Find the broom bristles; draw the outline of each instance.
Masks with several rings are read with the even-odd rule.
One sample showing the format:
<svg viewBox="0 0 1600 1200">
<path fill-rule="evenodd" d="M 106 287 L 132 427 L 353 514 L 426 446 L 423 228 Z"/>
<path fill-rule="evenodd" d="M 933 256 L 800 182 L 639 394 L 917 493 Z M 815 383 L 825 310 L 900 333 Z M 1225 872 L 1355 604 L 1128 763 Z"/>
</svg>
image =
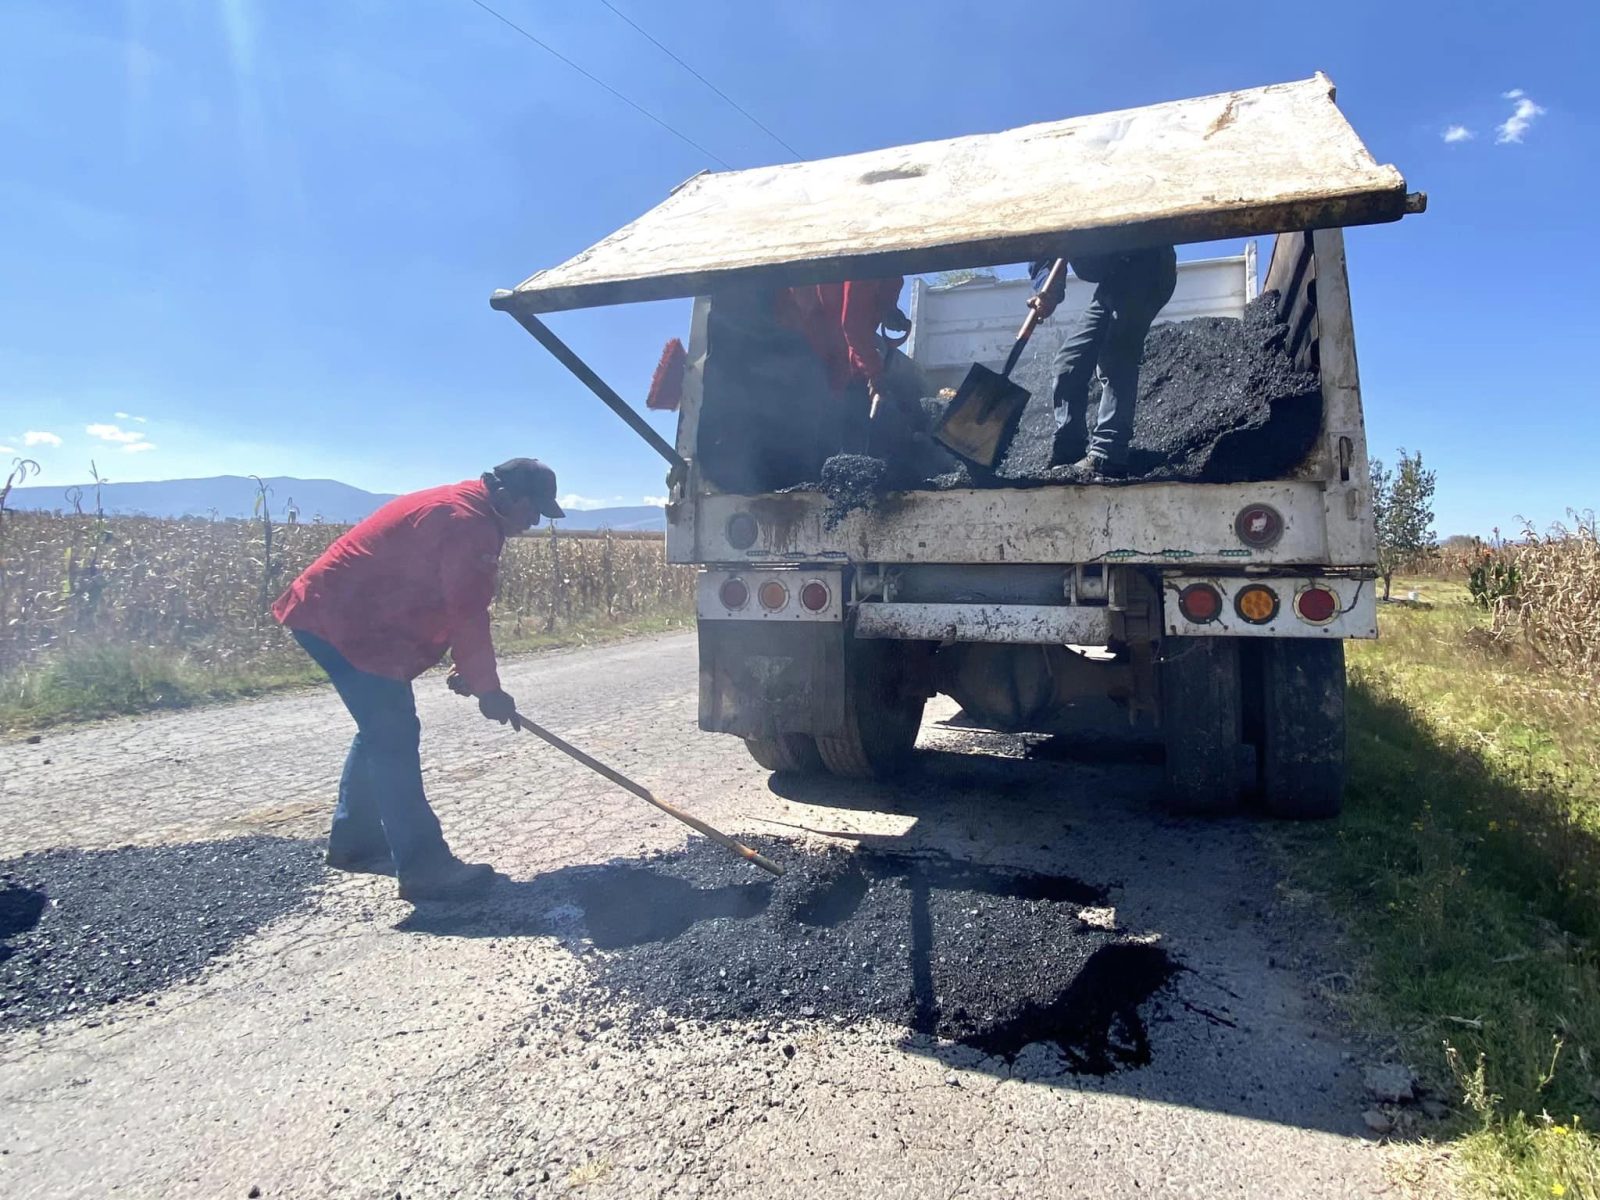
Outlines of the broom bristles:
<svg viewBox="0 0 1600 1200">
<path fill-rule="evenodd" d="M 676 411 L 681 403 L 687 356 L 683 343 L 676 337 L 666 343 L 652 378 L 646 403 L 648 409 L 660 411 Z"/>
</svg>

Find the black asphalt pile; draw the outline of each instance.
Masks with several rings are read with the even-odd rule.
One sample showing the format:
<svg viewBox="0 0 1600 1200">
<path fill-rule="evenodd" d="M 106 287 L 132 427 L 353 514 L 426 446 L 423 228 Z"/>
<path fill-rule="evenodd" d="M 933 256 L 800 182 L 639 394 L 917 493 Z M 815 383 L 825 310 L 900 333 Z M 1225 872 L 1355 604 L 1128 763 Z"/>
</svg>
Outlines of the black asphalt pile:
<svg viewBox="0 0 1600 1200">
<path fill-rule="evenodd" d="M 788 854 L 789 875 L 770 882 L 720 848 L 700 841 L 673 855 L 574 871 L 556 887 L 564 903 L 582 911 L 581 923 L 597 952 L 586 957 L 596 984 L 627 1000 L 642 1025 L 657 1008 L 695 1019 L 856 1021 L 870 1016 L 1010 1058 L 1032 1042 L 1056 1043 L 1077 1072 L 1102 1073 L 1148 1061 L 1149 1050 L 1139 1009 L 1177 969 L 1163 950 L 1080 918 L 1083 909 L 1104 900 L 1101 890 L 1070 879 L 999 870 L 943 858 L 864 851 Z"/>
<path fill-rule="evenodd" d="M 824 527 L 831 530 L 836 527 L 853 511 L 871 509 L 886 489 L 887 464 L 884 459 L 858 454 L 838 454 L 827 459 L 822 466 L 820 488 L 829 498 L 829 504 L 824 513 Z"/>
<path fill-rule="evenodd" d="M 1277 318 L 1277 292 L 1267 292 L 1246 306 L 1242 319 L 1202 318 L 1156 326 L 1146 339 L 1129 461 L 1130 478 L 1231 482 L 1283 477 L 1299 465 L 1311 450 L 1321 423 L 1322 403 L 1318 376 L 1295 369 L 1286 352 L 1288 327 Z M 1066 471 L 1048 468 L 1055 430 L 1052 400 L 1054 385 L 1054 352 L 1038 350 L 1020 363 L 1013 377 L 1033 395 L 1008 455 L 994 475 L 974 480 L 964 470 L 940 478 L 935 486 L 1013 486 L 1067 481 Z M 1091 389 L 1087 425 L 1092 427 L 1099 400 L 1098 387 Z"/>
<path fill-rule="evenodd" d="M 53 850 L 0 862 L 0 1030 L 36 1026 L 153 993 L 192 976 L 245 937 L 302 904 L 309 888 L 325 875 L 320 846 L 309 842 L 265 837 L 250 837 L 227 841 L 103 851 Z"/>
<path fill-rule="evenodd" d="M 1233 482 L 1281 478 L 1293 471 L 1312 450 L 1321 425 L 1322 399 L 1318 376 L 1295 369 L 1286 352 L 1288 327 L 1277 319 L 1277 293 L 1269 291 L 1247 305 L 1242 318 L 1202 318 L 1156 326 L 1146 340 L 1129 457 L 1129 479 L 1141 481 Z M 1032 394 L 1004 460 L 992 472 L 973 468 L 943 453 L 927 435 L 949 401 L 925 398 L 923 420 L 875 432 L 874 457 L 842 453 L 826 460 L 820 482 L 801 482 L 784 490 L 821 490 L 831 498 L 824 520 L 830 529 L 851 512 L 872 507 L 884 492 L 911 488 L 1030 487 L 1083 481 L 1069 468 L 1049 465 L 1055 438 L 1053 349 L 1040 346 L 1025 357 L 1012 376 Z M 1098 382 L 1091 388 L 1084 444 L 1098 408 Z"/>
</svg>

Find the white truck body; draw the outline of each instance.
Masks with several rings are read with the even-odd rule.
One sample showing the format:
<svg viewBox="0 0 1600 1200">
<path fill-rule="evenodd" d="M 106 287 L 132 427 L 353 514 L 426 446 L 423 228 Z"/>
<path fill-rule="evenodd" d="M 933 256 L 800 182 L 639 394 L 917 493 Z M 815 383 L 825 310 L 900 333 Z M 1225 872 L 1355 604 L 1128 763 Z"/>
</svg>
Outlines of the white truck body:
<svg viewBox="0 0 1600 1200">
<path fill-rule="evenodd" d="M 914 743 L 925 697 L 938 690 L 956 697 L 975 724 L 1017 732 L 1058 730 L 1082 702 L 1108 700 L 1161 729 L 1175 808 L 1219 812 L 1252 792 L 1279 816 L 1327 816 L 1338 810 L 1343 783 L 1343 638 L 1376 636 L 1374 526 L 1342 226 L 1395 221 L 1426 206 L 1393 167 L 1377 165 L 1333 104 L 1333 86 L 1321 75 L 1309 80 L 847 157 L 693 178 L 637 222 L 493 299 L 670 460 L 667 558 L 699 567 L 700 727 L 743 737 L 762 766 L 869 777 L 896 771 Z M 1276 292 L 1293 365 L 1320 378 L 1322 421 L 1308 455 L 1280 477 L 1235 483 L 1137 482 L 895 491 L 829 525 L 826 496 L 806 489 L 738 494 L 717 488 L 697 464 L 703 431 L 741 453 L 732 425 L 700 426 L 711 332 L 781 286 L 932 272 L 1276 233 L 1264 288 Z M 537 318 L 543 311 L 695 295 L 675 448 L 667 446 Z M 1016 280 L 942 288 L 913 283 L 911 354 L 935 386 L 955 386 L 973 360 L 997 368 L 1023 315 L 1029 283 Z M 1246 255 L 1186 264 L 1163 320 L 1239 315 L 1257 292 L 1253 242 Z M 790 376 L 768 372 L 717 393 L 724 412 L 738 412 L 752 387 L 787 405 Z M 1066 309 L 1086 303 L 1088 286 L 1072 282 Z"/>
</svg>

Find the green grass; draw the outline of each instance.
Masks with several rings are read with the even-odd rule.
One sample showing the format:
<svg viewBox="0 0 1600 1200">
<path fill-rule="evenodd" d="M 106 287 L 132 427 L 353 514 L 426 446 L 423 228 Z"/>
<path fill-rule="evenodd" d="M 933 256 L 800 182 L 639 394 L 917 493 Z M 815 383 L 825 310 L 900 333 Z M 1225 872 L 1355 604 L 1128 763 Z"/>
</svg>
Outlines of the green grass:
<svg viewBox="0 0 1600 1200">
<path fill-rule="evenodd" d="M 497 649 L 503 654 L 536 652 L 542 650 L 596 645 L 635 637 L 648 636 L 689 629 L 694 625 L 693 612 L 666 611 L 617 622 L 602 618 L 582 620 L 560 627 L 554 632 L 530 632 L 518 633 L 511 629 L 497 628 L 495 635 Z"/>
<path fill-rule="evenodd" d="M 0 680 L 0 731 L 19 732 L 68 722 L 92 720 L 130 713 L 190 707 L 199 704 L 254 695 L 281 688 L 312 683 L 321 677 L 313 664 L 243 665 L 229 670 L 201 667 L 187 655 L 167 649 L 139 647 L 113 643 L 80 645 L 45 657 L 41 663 Z"/>
<path fill-rule="evenodd" d="M 133 646 L 118 641 L 74 644 L 0 678 L 0 734 L 20 734 L 52 726 L 233 700 L 326 681 L 322 672 L 295 648 L 286 654 L 219 667 L 204 664 L 181 651 L 168 648 Z M 496 629 L 497 647 L 502 654 L 520 654 L 567 647 L 595 645 L 627 638 L 663 633 L 691 626 L 693 615 L 668 612 L 617 622 L 602 618 L 575 619 L 552 632 L 518 632 L 510 626 Z"/>
<path fill-rule="evenodd" d="M 1448 1168 L 1468 1195 L 1600 1198 L 1600 939 L 1600 709 L 1593 683 L 1556 676 L 1494 646 L 1484 635 L 1485 618 L 1456 586 L 1417 581 L 1395 587 L 1420 589 L 1423 605 L 1385 607 L 1380 642 L 1352 646 L 1350 657 L 1350 778 L 1345 815 L 1339 823 L 1280 830 L 1289 885 L 1330 896 L 1365 970 L 1345 1000 L 1360 1023 L 1398 1032 L 1411 1061 L 1435 1083 L 1453 1089 L 1460 1115 L 1442 1133 Z"/>
</svg>

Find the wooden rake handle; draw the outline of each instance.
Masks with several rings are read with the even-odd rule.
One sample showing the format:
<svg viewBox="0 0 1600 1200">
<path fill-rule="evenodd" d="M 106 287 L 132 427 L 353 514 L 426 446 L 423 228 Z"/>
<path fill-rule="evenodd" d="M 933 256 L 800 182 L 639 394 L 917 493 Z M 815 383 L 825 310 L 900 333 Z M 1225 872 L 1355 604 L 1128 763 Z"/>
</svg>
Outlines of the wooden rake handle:
<svg viewBox="0 0 1600 1200">
<path fill-rule="evenodd" d="M 675 819 L 685 824 L 775 876 L 782 876 L 786 873 L 783 867 L 690 814 L 655 797 L 649 790 L 612 768 L 588 755 L 556 735 L 518 713 L 514 713 L 511 722 L 514 728 L 532 733 L 550 745 Z"/>
</svg>

